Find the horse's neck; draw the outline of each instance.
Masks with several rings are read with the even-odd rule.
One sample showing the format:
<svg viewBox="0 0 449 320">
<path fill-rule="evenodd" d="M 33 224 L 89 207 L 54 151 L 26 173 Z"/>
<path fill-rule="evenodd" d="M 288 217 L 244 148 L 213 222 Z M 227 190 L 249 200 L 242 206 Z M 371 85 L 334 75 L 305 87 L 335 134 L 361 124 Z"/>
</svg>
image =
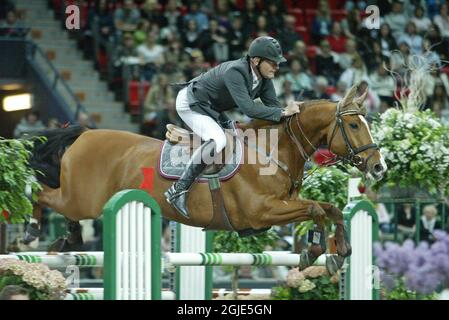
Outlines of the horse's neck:
<svg viewBox="0 0 449 320">
<path fill-rule="evenodd" d="M 317 148 L 324 143 L 326 143 L 327 133 L 327 129 L 335 117 L 335 105 L 327 101 L 314 101 L 309 103 L 301 110 L 298 120 L 295 115 L 291 120 L 290 128 L 300 145 L 298 146 L 294 138 L 289 135 L 286 129 L 289 125 L 288 122 L 284 122 L 281 127 L 279 141 L 279 159 L 287 164 L 297 176 L 303 168 L 305 161 L 304 156 L 311 157 Z M 303 155 L 300 149 L 303 149 L 306 155 Z"/>
</svg>

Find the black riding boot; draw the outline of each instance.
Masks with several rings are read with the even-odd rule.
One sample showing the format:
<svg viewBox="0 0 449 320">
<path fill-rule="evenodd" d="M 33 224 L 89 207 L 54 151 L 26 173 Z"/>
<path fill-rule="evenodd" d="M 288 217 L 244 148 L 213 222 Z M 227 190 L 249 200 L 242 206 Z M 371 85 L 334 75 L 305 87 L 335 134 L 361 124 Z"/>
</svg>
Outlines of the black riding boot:
<svg viewBox="0 0 449 320">
<path fill-rule="evenodd" d="M 174 206 L 183 216 L 189 218 L 189 214 L 187 208 L 187 194 L 191 186 L 198 176 L 203 172 L 207 165 L 204 161 L 204 156 L 213 157 L 215 154 L 215 150 L 216 144 L 214 140 L 209 140 L 201 145 L 193 154 L 179 180 L 172 185 L 164 194 L 168 202 Z"/>
</svg>

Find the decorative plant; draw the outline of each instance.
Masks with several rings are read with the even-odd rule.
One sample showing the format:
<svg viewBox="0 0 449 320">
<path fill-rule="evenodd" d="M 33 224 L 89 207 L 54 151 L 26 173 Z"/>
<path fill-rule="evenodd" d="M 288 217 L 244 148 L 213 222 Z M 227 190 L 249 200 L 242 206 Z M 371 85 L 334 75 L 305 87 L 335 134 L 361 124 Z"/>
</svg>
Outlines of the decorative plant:
<svg viewBox="0 0 449 320">
<path fill-rule="evenodd" d="M 431 246 L 426 242 L 422 242 L 416 246 L 411 240 L 405 241 L 402 246 L 395 243 L 388 242 L 383 246 L 379 243 L 375 244 L 374 249 L 381 275 L 381 280 L 388 299 L 428 299 L 434 297 L 435 293 L 449 288 L 449 234 L 438 230 L 433 233 L 436 240 Z"/>
<path fill-rule="evenodd" d="M 389 186 L 419 186 L 433 193 L 438 192 L 440 196 L 449 194 L 449 127 L 442 124 L 435 114 L 428 110 L 422 112 L 426 100 L 425 85 L 427 77 L 431 77 L 430 73 L 437 68 L 433 63 L 431 57 L 432 52 L 428 51 L 421 55 L 414 55 L 407 59 L 403 67 L 405 72 L 402 76 L 389 70 L 396 82 L 396 87 L 399 92 L 396 97 L 400 103 L 400 109 L 389 109 L 379 117 L 373 121 L 372 130 L 374 140 L 379 144 L 381 152 L 384 156 L 388 167 L 385 178 L 376 185 L 377 188 L 386 183 Z"/>
<path fill-rule="evenodd" d="M 39 263 L 29 263 L 24 261 L 13 259 L 0 259 L 0 292 L 5 286 L 12 285 L 18 285 L 28 290 L 29 294 L 31 300 L 60 300 L 64 298 L 64 291 L 66 287 L 65 279 L 59 270 L 50 270 L 47 265 Z"/>
<path fill-rule="evenodd" d="M 378 142 L 388 167 L 385 178 L 379 183 L 392 187 L 398 185 L 403 187 L 412 186 L 419 186 L 432 193 L 449 194 L 449 128 L 441 123 L 431 111 L 416 111 L 412 113 L 390 108 L 377 119 L 373 121 L 372 128 L 374 139 Z"/>
<path fill-rule="evenodd" d="M 214 252 L 231 253 L 260 253 L 267 249 L 267 247 L 273 247 L 280 238 L 274 230 L 271 229 L 266 232 L 257 235 L 246 237 L 241 237 L 235 232 L 227 232 L 223 231 L 214 233 Z M 232 280 L 233 298 L 237 299 L 238 281 L 240 266 L 233 266 L 229 268 L 232 270 Z"/>
<path fill-rule="evenodd" d="M 280 286 L 274 287 L 272 290 L 272 298 L 275 300 L 335 300 L 339 299 L 339 292 L 338 287 L 339 277 L 338 273 L 331 277 L 324 266 L 312 266 L 301 271 L 297 268 L 290 269 L 288 273 L 286 283 Z"/>
<path fill-rule="evenodd" d="M 8 140 L 0 137 L 0 222 L 18 223 L 22 223 L 31 215 L 33 210 L 31 201 L 27 198 L 26 193 L 27 188 L 30 188 L 31 198 L 36 201 L 37 198 L 36 194 L 41 188 L 35 179 L 36 173 L 28 164 L 31 155 L 31 151 L 34 145 L 34 140 L 14 139 Z"/>
</svg>

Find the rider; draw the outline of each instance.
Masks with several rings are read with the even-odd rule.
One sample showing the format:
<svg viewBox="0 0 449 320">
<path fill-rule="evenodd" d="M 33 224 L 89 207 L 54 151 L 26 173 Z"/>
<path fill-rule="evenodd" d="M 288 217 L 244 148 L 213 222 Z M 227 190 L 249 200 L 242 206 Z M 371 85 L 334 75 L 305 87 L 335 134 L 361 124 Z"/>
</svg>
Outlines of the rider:
<svg viewBox="0 0 449 320">
<path fill-rule="evenodd" d="M 272 81 L 280 63 L 285 62 L 279 42 L 274 38 L 267 36 L 255 38 L 250 45 L 248 54 L 240 59 L 222 63 L 203 74 L 182 85 L 183 87 L 178 94 L 176 100 L 176 110 L 181 118 L 204 142 L 193 154 L 180 178 L 165 193 L 168 202 L 172 204 L 181 214 L 188 218 L 189 214 L 186 205 L 187 193 L 195 179 L 202 173 L 206 166 L 203 156 L 207 155 L 212 157 L 220 152 L 226 145 L 226 136 L 222 127 L 229 127 L 229 120 L 222 112 L 236 107 L 248 117 L 279 122 L 281 118 L 292 115 L 299 112 L 299 103 L 291 101 L 285 108 L 282 108 L 276 94 Z M 253 101 L 260 96 L 261 102 Z"/>
</svg>

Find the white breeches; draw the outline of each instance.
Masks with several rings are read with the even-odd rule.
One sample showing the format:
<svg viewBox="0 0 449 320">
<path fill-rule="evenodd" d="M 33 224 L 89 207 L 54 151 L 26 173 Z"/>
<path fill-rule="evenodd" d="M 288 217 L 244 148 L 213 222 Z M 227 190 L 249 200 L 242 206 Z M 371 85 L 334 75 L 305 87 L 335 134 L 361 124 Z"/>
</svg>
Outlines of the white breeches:
<svg viewBox="0 0 449 320">
<path fill-rule="evenodd" d="M 196 134 L 200 137 L 205 141 L 214 140 L 216 144 L 216 149 L 217 155 L 226 145 L 226 136 L 222 128 L 210 117 L 206 115 L 201 114 L 190 109 L 187 96 L 187 86 L 178 93 L 176 100 L 176 109 L 178 113 L 181 118 L 193 131 Z"/>
</svg>

